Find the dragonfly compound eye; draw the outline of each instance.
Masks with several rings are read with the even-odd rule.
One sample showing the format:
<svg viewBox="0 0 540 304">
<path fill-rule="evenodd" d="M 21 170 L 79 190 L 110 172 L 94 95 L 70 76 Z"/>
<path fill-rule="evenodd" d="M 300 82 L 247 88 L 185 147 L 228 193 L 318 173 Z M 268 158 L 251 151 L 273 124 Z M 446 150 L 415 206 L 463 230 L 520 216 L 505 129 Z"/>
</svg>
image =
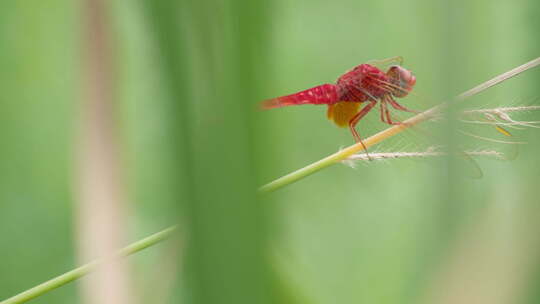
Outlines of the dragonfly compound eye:
<svg viewBox="0 0 540 304">
<path fill-rule="evenodd" d="M 392 95 L 399 98 L 404 97 L 410 92 L 416 83 L 416 79 L 414 75 L 408 70 L 400 66 L 393 66 L 388 70 L 387 75 L 392 85 L 391 92 L 392 90 Z"/>
</svg>

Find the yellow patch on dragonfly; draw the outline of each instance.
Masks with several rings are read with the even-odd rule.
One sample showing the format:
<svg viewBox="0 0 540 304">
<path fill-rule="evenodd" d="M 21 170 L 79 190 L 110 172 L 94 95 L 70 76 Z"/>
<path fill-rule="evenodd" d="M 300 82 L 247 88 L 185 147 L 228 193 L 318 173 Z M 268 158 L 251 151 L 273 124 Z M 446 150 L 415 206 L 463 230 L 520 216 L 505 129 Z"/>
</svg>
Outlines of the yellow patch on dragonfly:
<svg viewBox="0 0 540 304">
<path fill-rule="evenodd" d="M 342 101 L 328 106 L 327 116 L 329 120 L 332 120 L 337 126 L 342 127 L 347 127 L 350 120 L 357 114 L 359 110 L 360 104 L 359 102 L 348 102 Z"/>
</svg>

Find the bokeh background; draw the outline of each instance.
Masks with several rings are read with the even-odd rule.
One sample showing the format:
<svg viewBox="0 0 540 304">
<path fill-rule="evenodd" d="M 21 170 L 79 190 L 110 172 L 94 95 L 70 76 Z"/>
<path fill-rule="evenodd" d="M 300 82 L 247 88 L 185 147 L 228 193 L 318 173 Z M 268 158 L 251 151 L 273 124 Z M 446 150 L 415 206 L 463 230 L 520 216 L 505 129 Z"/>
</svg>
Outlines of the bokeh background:
<svg viewBox="0 0 540 304">
<path fill-rule="evenodd" d="M 181 239 L 158 245 L 128 259 L 120 269 L 119 287 L 107 292 L 125 294 L 124 303 L 490 303 L 540 303 L 540 256 L 538 235 L 540 204 L 540 132 L 531 129 L 515 132 L 518 139 L 529 143 L 520 148 L 519 158 L 509 162 L 477 160 L 485 175 L 482 179 L 465 179 L 448 162 L 398 160 L 351 167 L 336 165 L 270 194 L 256 195 L 254 188 L 315 161 L 352 143 L 350 133 L 327 122 L 324 107 L 306 106 L 256 112 L 257 101 L 333 81 L 346 70 L 365 61 L 401 55 L 417 77 L 416 94 L 403 100 L 407 107 L 423 110 L 540 55 L 540 2 L 532 0 L 496 1 L 362 1 L 278 0 L 267 3 L 243 1 L 111 1 L 95 9 L 90 1 L 27 1 L 5 0 L 0 2 L 0 139 L 0 299 L 7 298 L 77 266 L 100 253 L 91 249 L 110 238 L 109 247 L 122 246 L 180 221 Z M 467 108 L 539 104 L 540 69 L 525 73 L 466 101 Z M 41 296 L 33 303 L 104 303 L 92 297 L 95 280 L 84 279 Z M 362 134 L 369 135 L 385 127 L 374 112 L 358 126 Z M 407 134 L 376 149 L 414 149 L 414 135 Z M 93 48 L 100 34 L 107 43 L 103 54 Z M 105 94 L 92 95 L 88 89 L 103 82 Z M 108 105 L 91 116 L 93 102 Z M 103 190 L 92 180 L 101 180 L 112 188 Z M 92 11 L 102 14 L 92 23 Z M 85 137 L 97 134 L 97 142 Z M 529 113 L 532 121 L 540 115 Z"/>
</svg>

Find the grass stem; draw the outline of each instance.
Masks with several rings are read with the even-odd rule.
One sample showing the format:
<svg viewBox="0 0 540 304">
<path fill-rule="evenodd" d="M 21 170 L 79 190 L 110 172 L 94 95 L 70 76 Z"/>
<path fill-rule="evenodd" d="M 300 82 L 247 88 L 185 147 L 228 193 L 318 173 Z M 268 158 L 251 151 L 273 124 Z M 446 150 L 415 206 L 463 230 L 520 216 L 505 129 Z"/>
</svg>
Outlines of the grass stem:
<svg viewBox="0 0 540 304">
<path fill-rule="evenodd" d="M 40 296 L 48 292 L 78 279 L 99 267 L 110 259 L 100 259 L 88 263 L 63 274 L 43 283 L 3 301 L 0 304 L 16 304 L 23 303 Z M 138 241 L 122 249 L 115 254 L 114 257 L 124 257 L 138 252 L 144 249 L 152 246 L 168 238 L 172 234 L 176 227 L 173 226 Z"/>
</svg>

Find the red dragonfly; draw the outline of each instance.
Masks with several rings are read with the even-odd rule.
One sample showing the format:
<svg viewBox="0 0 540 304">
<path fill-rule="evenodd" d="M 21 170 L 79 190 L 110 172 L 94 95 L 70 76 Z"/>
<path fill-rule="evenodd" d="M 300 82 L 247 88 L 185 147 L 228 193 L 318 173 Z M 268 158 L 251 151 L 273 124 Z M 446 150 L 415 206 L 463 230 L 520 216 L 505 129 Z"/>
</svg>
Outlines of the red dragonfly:
<svg viewBox="0 0 540 304">
<path fill-rule="evenodd" d="M 408 95 L 416 83 L 416 78 L 410 71 L 402 67 L 402 58 L 398 56 L 382 60 L 375 60 L 355 67 L 337 79 L 336 84 L 324 84 L 293 94 L 266 100 L 262 102 L 262 109 L 271 109 L 285 106 L 311 104 L 318 105 L 324 104 L 328 105 L 327 117 L 340 127 L 349 127 L 354 139 L 364 145 L 355 127 L 362 118 L 380 102 L 380 119 L 384 122 L 391 125 L 400 124 L 400 122 L 392 120 L 388 107 L 390 106 L 397 110 L 416 113 L 398 103 L 394 98 L 402 98 Z M 384 65 L 389 65 L 386 72 L 382 70 Z M 360 109 L 361 103 L 369 103 Z"/>
</svg>

